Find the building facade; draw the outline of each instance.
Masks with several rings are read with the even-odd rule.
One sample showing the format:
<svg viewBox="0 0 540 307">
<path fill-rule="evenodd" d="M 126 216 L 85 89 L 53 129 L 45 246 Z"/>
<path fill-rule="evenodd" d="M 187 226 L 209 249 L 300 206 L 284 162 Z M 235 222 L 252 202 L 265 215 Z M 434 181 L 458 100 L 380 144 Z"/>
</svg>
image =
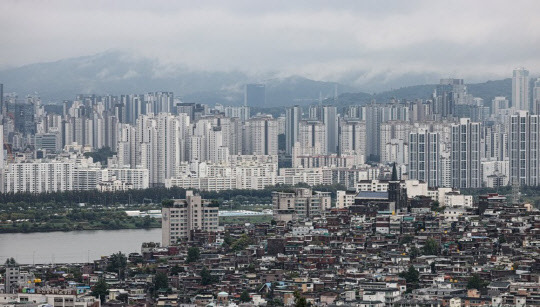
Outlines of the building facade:
<svg viewBox="0 0 540 307">
<path fill-rule="evenodd" d="M 193 231 L 217 232 L 219 224 L 219 205 L 207 200 L 202 199 L 200 195 L 195 194 L 190 190 L 186 190 L 186 199 L 176 199 L 164 205 L 162 209 L 162 246 L 168 246 L 173 245 L 180 241 L 185 241 L 191 239 L 191 235 Z"/>
</svg>

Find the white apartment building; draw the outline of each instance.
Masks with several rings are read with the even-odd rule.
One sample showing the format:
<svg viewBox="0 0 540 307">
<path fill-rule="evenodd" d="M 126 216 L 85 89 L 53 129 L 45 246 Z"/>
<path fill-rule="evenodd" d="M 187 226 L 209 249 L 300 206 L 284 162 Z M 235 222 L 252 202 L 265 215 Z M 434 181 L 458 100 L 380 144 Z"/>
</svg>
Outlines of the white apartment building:
<svg viewBox="0 0 540 307">
<path fill-rule="evenodd" d="M 74 161 L 52 161 L 48 162 L 40 160 L 32 161 L 17 163 L 9 163 L 3 173 L 3 180 L 2 193 L 18 193 L 22 192 L 39 193 L 74 190 L 74 173 L 75 165 Z"/>
<path fill-rule="evenodd" d="M 331 204 L 331 197 L 329 192 L 312 191 L 312 189 L 298 188 L 288 192 L 272 192 L 272 198 L 274 219 L 278 221 L 286 221 L 297 220 L 323 214 L 325 210 L 330 208 Z"/>
<path fill-rule="evenodd" d="M 272 116 L 257 116 L 247 121 L 246 124 L 245 135 L 246 153 L 252 155 L 277 155 L 278 151 L 278 125 L 277 120 L 273 119 Z"/>
<path fill-rule="evenodd" d="M 299 124 L 298 142 L 294 146 L 294 155 L 324 155 L 327 153 L 326 134 L 326 129 L 324 123 L 318 121 L 306 120 L 302 120 Z"/>
<path fill-rule="evenodd" d="M 187 190 L 185 199 L 175 199 L 172 204 L 165 205 L 162 210 L 162 246 L 168 246 L 173 245 L 179 241 L 190 240 L 193 230 L 199 230 L 209 232 L 217 232 L 219 224 L 219 206 L 208 200 L 202 199 L 200 195 L 195 195 L 192 190 Z"/>
<path fill-rule="evenodd" d="M 540 185 L 540 115 L 531 115 L 526 111 L 520 111 L 510 117 L 509 148 L 509 156 L 510 184 L 517 183 L 521 185 L 535 186 Z"/>
<path fill-rule="evenodd" d="M 451 157 L 452 161 L 452 187 L 457 188 L 478 188 L 482 187 L 481 148 L 481 124 L 472 122 L 467 118 L 461 118 L 459 124 L 452 125 L 452 130 L 451 145 L 452 153 Z"/>
<path fill-rule="evenodd" d="M 411 131 L 411 126 L 408 122 L 398 121 L 388 121 L 380 125 L 380 143 L 381 155 L 380 153 L 381 163 L 391 163 L 395 162 L 399 164 L 409 163 L 405 158 L 409 154 L 405 151 L 409 148 L 407 147 L 409 134 Z"/>
<path fill-rule="evenodd" d="M 357 194 L 357 192 L 348 190 L 346 191 L 337 191 L 336 194 L 336 208 L 341 209 L 350 207 L 350 206 L 354 205 L 354 201 Z"/>
<path fill-rule="evenodd" d="M 522 67 L 520 67 L 513 70 L 512 85 L 512 106 L 518 110 L 530 111 L 529 88 L 529 71 Z"/>
<path fill-rule="evenodd" d="M 509 184 L 509 161 L 510 160 L 506 159 L 502 161 L 497 160 L 485 161 L 481 161 L 482 167 L 482 175 L 483 185 L 487 187 L 492 187 L 505 186 Z"/>
<path fill-rule="evenodd" d="M 440 183 L 441 170 L 440 161 L 440 150 L 439 133 L 434 132 L 430 132 L 426 129 L 422 128 L 418 128 L 415 132 L 410 133 L 409 138 L 409 154 L 408 173 L 409 179 L 414 179 L 427 182 L 429 187 L 437 187 Z"/>
<path fill-rule="evenodd" d="M 118 180 L 126 184 L 130 185 L 132 189 L 144 189 L 149 188 L 149 173 L 148 169 L 138 168 L 107 168 L 107 177 L 110 178 L 114 177 Z"/>
<path fill-rule="evenodd" d="M 2 193 L 17 193 L 24 192 L 37 193 L 56 192 L 76 190 L 96 190 L 101 182 L 109 181 L 113 177 L 122 182 L 122 185 L 128 188 L 143 189 L 149 187 L 149 179 L 148 170 L 140 168 L 136 169 L 120 168 L 102 168 L 100 164 L 92 162 L 92 158 L 78 158 L 72 156 L 68 158 L 59 158 L 55 160 L 46 160 L 42 159 L 32 160 L 26 160 L 10 163 L 6 167 L 2 175 Z"/>
<path fill-rule="evenodd" d="M 340 155 L 361 155 L 365 156 L 366 152 L 366 122 L 358 119 L 341 119 L 339 127 L 339 140 L 338 144 L 339 150 Z"/>
<path fill-rule="evenodd" d="M 537 78 L 534 83 L 533 91 L 533 95 L 532 100 L 533 106 L 532 104 L 533 112 L 534 114 L 539 115 L 540 113 L 540 78 Z"/>
<path fill-rule="evenodd" d="M 461 207 L 472 208 L 473 206 L 473 196 L 471 195 L 463 195 L 456 191 L 451 192 L 447 193 L 444 196 L 444 201 L 443 205 L 447 207 Z"/>
</svg>

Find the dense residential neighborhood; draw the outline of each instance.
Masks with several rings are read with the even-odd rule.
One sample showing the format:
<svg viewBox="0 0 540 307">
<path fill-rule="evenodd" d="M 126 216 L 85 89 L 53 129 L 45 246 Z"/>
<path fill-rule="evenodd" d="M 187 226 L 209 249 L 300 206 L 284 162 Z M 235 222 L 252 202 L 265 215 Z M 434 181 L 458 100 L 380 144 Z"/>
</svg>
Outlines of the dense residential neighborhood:
<svg viewBox="0 0 540 307">
<path fill-rule="evenodd" d="M 177 224 L 186 226 L 174 242 L 150 242 L 142 244 L 140 253 L 126 255 L 119 253 L 87 263 L 69 264 L 18 265 L 14 259 L 3 266 L 4 294 L 0 295 L 2 306 L 49 304 L 55 306 L 109 306 L 298 306 L 299 302 L 321 306 L 540 306 L 540 266 L 538 262 L 540 238 L 540 212 L 528 204 L 515 204 L 504 196 L 496 194 L 482 195 L 472 204 L 457 201 L 443 206 L 430 195 L 407 197 L 406 182 L 393 180 L 387 181 L 388 191 L 358 191 L 350 204 L 340 207 L 321 207 L 321 193 L 307 189 L 293 189 L 288 197 L 289 209 L 283 219 L 283 193 L 274 194 L 274 220 L 270 223 L 219 226 L 204 229 L 195 226 L 213 219 L 213 215 L 193 213 L 191 207 L 204 211 L 203 203 L 210 203 L 190 192 L 187 200 L 176 200 L 170 204 L 188 212 Z M 163 223 L 163 234 L 177 231 L 170 223 Z M 373 188 L 386 182 L 372 182 Z"/>
</svg>

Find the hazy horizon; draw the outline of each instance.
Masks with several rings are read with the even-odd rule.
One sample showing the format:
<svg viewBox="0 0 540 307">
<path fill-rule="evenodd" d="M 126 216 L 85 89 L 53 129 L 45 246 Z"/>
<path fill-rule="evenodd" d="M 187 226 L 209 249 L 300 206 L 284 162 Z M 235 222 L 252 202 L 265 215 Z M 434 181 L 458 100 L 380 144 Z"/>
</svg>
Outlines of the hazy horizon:
<svg viewBox="0 0 540 307">
<path fill-rule="evenodd" d="M 349 1 L 330 4 L 324 1 L 276 2 L 272 3 L 245 1 L 191 3 L 124 1 L 47 1 L 5 1 L 0 4 L 0 25 L 4 30 L 3 47 L 0 51 L 0 69 L 6 69 L 31 64 L 97 54 L 112 50 L 124 52 L 134 57 L 154 60 L 162 67 L 181 67 L 201 71 L 238 71 L 251 75 L 291 76 L 297 75 L 316 80 L 337 82 L 374 91 L 416 84 L 432 83 L 440 78 L 451 77 L 462 78 L 471 83 L 511 77 L 512 69 L 519 66 L 527 67 L 534 76 L 540 69 L 540 56 L 536 51 L 540 41 L 540 22 L 533 14 L 540 9 L 540 2 L 528 1 L 454 2 L 450 4 L 430 1 L 369 1 L 360 3 Z"/>
</svg>

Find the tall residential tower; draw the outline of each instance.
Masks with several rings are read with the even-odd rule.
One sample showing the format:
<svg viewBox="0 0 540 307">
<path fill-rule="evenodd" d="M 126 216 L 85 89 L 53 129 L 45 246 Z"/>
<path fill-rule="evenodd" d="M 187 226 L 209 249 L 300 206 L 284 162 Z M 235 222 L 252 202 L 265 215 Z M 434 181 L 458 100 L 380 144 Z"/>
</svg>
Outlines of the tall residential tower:
<svg viewBox="0 0 540 307">
<path fill-rule="evenodd" d="M 529 71 L 522 67 L 514 69 L 513 73 L 512 82 L 512 103 L 513 107 L 519 110 L 530 111 L 529 92 Z"/>
</svg>

